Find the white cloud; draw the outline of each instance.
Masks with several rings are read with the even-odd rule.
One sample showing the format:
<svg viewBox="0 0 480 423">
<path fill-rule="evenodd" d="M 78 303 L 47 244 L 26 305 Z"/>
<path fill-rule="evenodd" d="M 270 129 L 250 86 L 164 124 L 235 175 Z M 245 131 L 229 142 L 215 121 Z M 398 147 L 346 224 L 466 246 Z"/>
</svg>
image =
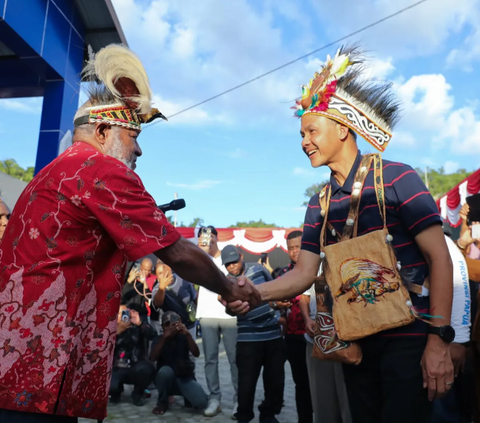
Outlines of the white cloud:
<svg viewBox="0 0 480 423">
<path fill-rule="evenodd" d="M 222 183 L 221 181 L 215 180 L 203 180 L 193 183 L 176 183 L 166 182 L 167 187 L 168 186 L 190 190 L 198 191 L 208 189 L 210 189 Z"/>
<path fill-rule="evenodd" d="M 401 145 L 403 146 L 412 147 L 416 145 L 416 141 L 414 135 L 409 132 L 395 131 L 393 134 L 392 138 L 395 145 Z"/>
<path fill-rule="evenodd" d="M 429 129 L 435 129 L 439 127 L 439 123 L 443 122 L 447 115 L 453 107 L 454 101 L 454 97 L 448 94 L 451 89 L 443 74 L 431 74 L 429 75 L 419 75 L 411 77 L 408 81 L 397 87 L 398 96 L 402 101 L 402 107 L 405 112 L 403 122 L 409 125 L 413 125 L 418 128 Z"/>
<path fill-rule="evenodd" d="M 459 168 L 459 164 L 458 162 L 450 161 L 446 161 L 443 167 L 446 174 L 450 174 L 456 172 Z"/>
<path fill-rule="evenodd" d="M 0 99 L 0 108 L 8 110 L 13 111 L 30 114 L 40 114 L 42 110 L 43 98 L 37 98 L 14 99 Z"/>
<path fill-rule="evenodd" d="M 368 79 L 384 80 L 395 71 L 395 66 L 393 65 L 393 61 L 392 57 L 389 57 L 385 60 L 383 60 L 376 58 L 372 60 L 365 74 Z"/>
</svg>

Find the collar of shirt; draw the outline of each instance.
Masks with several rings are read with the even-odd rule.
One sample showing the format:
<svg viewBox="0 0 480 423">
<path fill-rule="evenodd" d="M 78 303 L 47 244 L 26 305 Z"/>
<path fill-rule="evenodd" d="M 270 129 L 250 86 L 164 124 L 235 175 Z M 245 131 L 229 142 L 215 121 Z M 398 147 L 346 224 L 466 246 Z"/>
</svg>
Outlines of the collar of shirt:
<svg viewBox="0 0 480 423">
<path fill-rule="evenodd" d="M 330 178 L 330 183 L 332 191 L 331 195 L 334 195 L 340 190 L 347 194 L 351 194 L 351 189 L 353 185 L 356 173 L 359 166 L 362 160 L 362 155 L 359 149 L 354 163 L 347 178 L 342 186 L 339 185 L 335 179 L 332 174 Z"/>
</svg>

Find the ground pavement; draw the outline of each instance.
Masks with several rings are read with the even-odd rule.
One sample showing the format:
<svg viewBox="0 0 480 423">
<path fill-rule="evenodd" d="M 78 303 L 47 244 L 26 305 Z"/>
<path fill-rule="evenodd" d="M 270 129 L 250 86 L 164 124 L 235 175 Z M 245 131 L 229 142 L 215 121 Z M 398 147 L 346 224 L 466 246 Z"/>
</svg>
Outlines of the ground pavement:
<svg viewBox="0 0 480 423">
<path fill-rule="evenodd" d="M 133 387 L 126 385 L 121 401 L 118 405 L 108 404 L 108 416 L 104 422 L 127 423 L 186 423 L 209 422 L 215 423 L 234 422 L 231 418 L 231 411 L 233 407 L 233 387 L 231 381 L 228 361 L 222 345 L 219 363 L 220 380 L 222 395 L 222 412 L 214 417 L 205 417 L 202 412 L 197 412 L 184 408 L 182 397 L 175 397 L 175 402 L 163 416 L 152 415 L 152 409 L 156 406 L 157 391 L 152 389 L 152 396 L 143 407 L 137 407 L 133 405 L 130 394 Z M 285 380 L 284 404 L 281 414 L 276 417 L 280 423 L 293 423 L 297 421 L 294 386 L 288 361 L 285 365 Z M 203 368 L 204 364 L 203 350 L 200 338 L 197 342 L 202 355 L 196 361 L 196 375 L 198 380 L 208 394 Z M 255 419 L 251 422 L 258 422 L 258 406 L 263 399 L 263 384 L 261 375 L 257 387 L 255 401 Z M 91 423 L 95 420 L 79 419 L 79 423 Z"/>
</svg>

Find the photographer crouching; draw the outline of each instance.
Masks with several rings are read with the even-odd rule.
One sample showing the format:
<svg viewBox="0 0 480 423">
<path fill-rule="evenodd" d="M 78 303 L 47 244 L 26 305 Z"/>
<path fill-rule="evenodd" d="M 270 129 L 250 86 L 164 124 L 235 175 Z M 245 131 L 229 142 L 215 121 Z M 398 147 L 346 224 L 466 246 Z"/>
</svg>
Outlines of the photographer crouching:
<svg viewBox="0 0 480 423">
<path fill-rule="evenodd" d="M 121 306 L 118 314 L 117 327 L 117 335 L 114 353 L 113 370 L 110 387 L 111 403 L 119 403 L 124 384 L 130 384 L 134 386 L 132 397 L 134 405 L 138 406 L 142 406 L 146 403 L 143 398 L 145 389 L 147 389 L 153 378 L 155 371 L 153 364 L 148 361 L 148 349 L 149 341 L 156 337 L 156 331 L 145 321 L 141 320 L 137 304 L 131 304 L 128 309 L 126 305 Z"/>
</svg>

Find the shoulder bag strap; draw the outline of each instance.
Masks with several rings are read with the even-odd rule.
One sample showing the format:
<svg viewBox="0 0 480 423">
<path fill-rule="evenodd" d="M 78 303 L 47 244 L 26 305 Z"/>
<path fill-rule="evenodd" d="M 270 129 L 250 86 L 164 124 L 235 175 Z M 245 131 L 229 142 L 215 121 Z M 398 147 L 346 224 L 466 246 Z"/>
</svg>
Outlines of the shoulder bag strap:
<svg viewBox="0 0 480 423">
<path fill-rule="evenodd" d="M 352 236 L 357 237 L 358 221 L 358 216 L 363 186 L 367 175 L 368 175 L 371 164 L 373 159 L 373 155 L 364 155 L 355 176 L 355 181 L 352 188 L 352 192 L 350 200 L 350 207 L 348 215 L 341 240 L 342 241 L 350 239 Z"/>
</svg>

